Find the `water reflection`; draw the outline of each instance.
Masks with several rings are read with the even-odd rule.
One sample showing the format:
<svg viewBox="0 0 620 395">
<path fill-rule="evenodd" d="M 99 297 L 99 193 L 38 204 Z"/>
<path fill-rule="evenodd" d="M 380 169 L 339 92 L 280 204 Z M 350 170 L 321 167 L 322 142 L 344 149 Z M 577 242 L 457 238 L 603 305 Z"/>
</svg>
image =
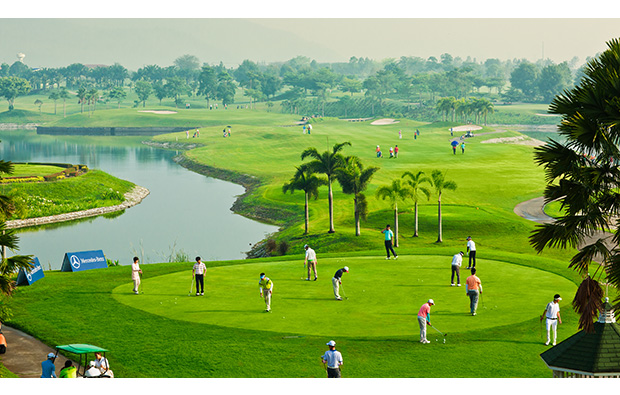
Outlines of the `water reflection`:
<svg viewBox="0 0 620 395">
<path fill-rule="evenodd" d="M 119 140 L 121 145 L 114 145 L 114 137 L 101 140 L 101 144 L 68 142 L 54 136 L 39 136 L 31 131 L 0 132 L 0 158 L 17 162 L 47 162 L 85 164 L 89 167 L 103 170 L 117 177 L 131 181 L 149 189 L 151 193 L 142 203 L 128 210 L 123 214 L 112 218 L 103 216 L 60 224 L 41 226 L 19 232 L 20 254 L 32 254 L 38 257 L 45 269 L 59 269 L 65 252 L 102 249 L 108 259 L 118 260 L 123 264 L 130 264 L 132 256 L 137 255 L 146 263 L 160 262 L 179 252 L 185 253 L 191 260 L 198 254 L 206 260 L 241 259 L 250 248 L 250 244 L 263 239 L 267 234 L 277 231 L 276 227 L 255 222 L 230 212 L 230 208 L 236 196 L 243 193 L 243 188 L 238 185 L 202 176 L 178 166 L 173 160 L 173 152 Z"/>
</svg>

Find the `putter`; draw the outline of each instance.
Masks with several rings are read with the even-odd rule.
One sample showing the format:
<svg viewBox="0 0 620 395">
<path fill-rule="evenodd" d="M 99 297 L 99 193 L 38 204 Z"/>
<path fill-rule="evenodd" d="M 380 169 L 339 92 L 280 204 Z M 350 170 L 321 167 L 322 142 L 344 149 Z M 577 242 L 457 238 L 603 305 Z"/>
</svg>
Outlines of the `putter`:
<svg viewBox="0 0 620 395">
<path fill-rule="evenodd" d="M 188 296 L 191 296 L 193 290 L 194 278 L 193 276 L 192 276 L 190 288 L 190 293 L 189 291 Z"/>
<path fill-rule="evenodd" d="M 346 292 L 345 292 L 343 287 L 341 282 L 340 285 L 340 289 L 345 299 L 348 300 L 348 297 L 346 296 Z"/>
<path fill-rule="evenodd" d="M 486 309 L 486 307 L 484 303 L 483 297 L 483 293 L 481 291 L 480 296 L 480 298 L 482 305 L 483 308 Z"/>
<path fill-rule="evenodd" d="M 432 325 L 429 325 L 438 332 L 445 337 L 447 336 L 447 333 L 445 333 L 445 334 L 440 331 Z"/>
<path fill-rule="evenodd" d="M 143 276 L 144 275 L 140 274 L 140 286 L 139 284 L 140 293 L 142 294 L 144 293 L 143 288 L 143 283 L 142 278 L 143 280 Z"/>
</svg>

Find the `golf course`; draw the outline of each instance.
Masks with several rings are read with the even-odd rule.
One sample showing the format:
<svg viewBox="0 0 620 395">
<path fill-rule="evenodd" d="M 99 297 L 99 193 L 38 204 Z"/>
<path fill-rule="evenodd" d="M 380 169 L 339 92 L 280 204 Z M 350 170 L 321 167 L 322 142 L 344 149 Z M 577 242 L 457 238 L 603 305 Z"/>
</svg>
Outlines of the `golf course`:
<svg viewBox="0 0 620 395">
<path fill-rule="evenodd" d="M 195 172 L 245 184 L 247 191 L 234 205 L 235 212 L 280 226 L 280 230 L 269 238 L 277 245 L 285 244 L 287 248 L 273 250 L 269 257 L 229 261 L 207 261 L 204 296 L 195 296 L 191 262 L 144 264 L 140 295 L 134 295 L 130 264 L 76 273 L 46 271 L 45 278 L 28 287 L 20 287 L 10 302 L 15 316 L 6 324 L 33 335 L 50 346 L 75 343 L 93 344 L 111 350 L 107 356 L 116 377 L 324 377 L 325 372 L 319 358 L 326 350 L 325 342 L 335 340 L 344 358 L 343 377 L 512 377 L 519 378 L 550 377 L 550 371 L 538 355 L 547 349 L 539 317 L 555 292 L 564 296 L 559 342 L 576 333 L 578 317 L 569 306 L 581 277 L 567 267 L 572 250 L 553 249 L 537 255 L 527 240 L 536 224 L 513 213 L 516 204 L 542 195 L 545 184 L 542 170 L 532 161 L 533 144 L 501 143 L 501 138 L 522 136 L 518 131 L 502 126 L 481 126 L 472 137 L 451 136 L 450 128 L 468 126 L 455 122 L 420 122 L 402 117 L 384 126 L 324 117 L 312 118 L 312 134 L 304 134 L 297 115 L 257 110 L 177 110 L 176 114 L 148 115 L 167 118 L 169 126 L 200 122 L 200 137 L 189 137 L 183 132 L 149 137 L 147 143 L 191 147 L 179 152 L 178 163 Z M 369 210 L 356 237 L 353 195 L 345 194 L 337 181 L 333 182 L 335 232 L 329 233 L 328 186 L 318 187 L 318 198 L 309 200 L 309 232 L 304 235 L 304 192 L 284 193 L 282 188 L 304 162 L 300 153 L 314 146 L 320 153 L 344 142 L 343 156 L 358 156 L 364 168 L 378 167 L 364 192 Z M 430 198 L 422 194 L 418 201 L 418 237 L 414 236 L 414 200 L 398 198 L 398 259 L 385 260 L 382 229 L 394 222 L 394 203 L 375 194 L 405 172 L 430 174 L 439 169 L 457 188 L 443 191 L 441 199 L 442 240 L 438 243 L 438 195 L 429 183 Z M 467 275 L 466 236 L 472 236 L 477 246 L 477 274 L 484 288 L 476 316 L 471 316 L 464 286 Z M 108 119 L 110 125 L 130 125 L 145 114 L 129 109 L 98 110 L 92 122 Z M 434 299 L 428 336 L 431 344 L 420 344 L 417 310 L 430 298 Z M 318 281 L 305 281 L 303 246 L 308 243 L 317 253 Z M 267 314 L 257 284 L 262 271 L 273 281 L 272 311 Z M 450 262 L 459 251 L 465 251 L 460 287 L 450 285 Z M 351 270 L 342 277 L 344 301 L 336 301 L 332 289 L 332 275 L 345 265 Z M 450 148 L 453 138 L 466 143 L 464 152 Z M 398 158 L 389 158 L 388 147 L 399 145 Z M 87 117 L 79 120 L 56 121 L 90 126 Z M 115 137 L 97 137 L 98 141 L 114 145 Z M 385 157 L 377 158 L 375 149 L 379 144 Z M 222 138 L 224 128 L 231 129 L 230 137 Z M 157 354 L 158 364 L 148 363 Z M 176 229 L 160 229 L 173 234 Z"/>
</svg>

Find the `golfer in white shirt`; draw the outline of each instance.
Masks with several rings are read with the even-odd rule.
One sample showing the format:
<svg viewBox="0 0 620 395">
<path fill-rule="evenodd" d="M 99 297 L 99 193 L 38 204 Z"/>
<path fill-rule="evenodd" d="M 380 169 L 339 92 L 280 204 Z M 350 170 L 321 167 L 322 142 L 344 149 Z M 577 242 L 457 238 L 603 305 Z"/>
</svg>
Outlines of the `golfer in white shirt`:
<svg viewBox="0 0 620 395">
<path fill-rule="evenodd" d="M 464 254 L 462 251 L 453 256 L 452 262 L 451 265 L 451 286 L 455 286 L 454 280 L 455 274 L 457 278 L 457 283 L 459 287 L 461 286 L 460 281 L 460 268 L 462 264 L 462 258 Z"/>
<path fill-rule="evenodd" d="M 540 319 L 546 318 L 547 341 L 546 341 L 545 345 L 549 345 L 550 341 L 550 334 L 552 328 L 553 330 L 553 346 L 557 345 L 556 344 L 557 338 L 557 325 L 562 323 L 560 313 L 560 308 L 559 303 L 562 299 L 559 294 L 554 294 L 554 300 L 548 304 L 543 314 Z"/>
</svg>

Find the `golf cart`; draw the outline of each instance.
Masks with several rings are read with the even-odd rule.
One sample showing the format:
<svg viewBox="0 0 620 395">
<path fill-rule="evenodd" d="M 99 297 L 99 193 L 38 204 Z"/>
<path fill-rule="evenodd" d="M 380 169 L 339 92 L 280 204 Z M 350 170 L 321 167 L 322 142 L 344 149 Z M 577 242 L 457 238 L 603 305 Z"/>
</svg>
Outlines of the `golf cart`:
<svg viewBox="0 0 620 395">
<path fill-rule="evenodd" d="M 79 356 L 79 360 L 76 373 L 78 377 L 91 378 L 112 378 L 113 376 L 111 369 L 101 374 L 97 369 L 97 374 L 91 374 L 89 354 L 92 354 L 92 359 L 95 358 L 94 354 L 98 352 L 102 354 L 105 359 L 105 353 L 109 351 L 93 345 L 85 344 L 70 344 L 68 345 L 62 345 L 56 346 L 56 357 L 58 354 L 59 350 L 78 355 Z M 80 368 L 84 369 L 80 373 Z"/>
</svg>

